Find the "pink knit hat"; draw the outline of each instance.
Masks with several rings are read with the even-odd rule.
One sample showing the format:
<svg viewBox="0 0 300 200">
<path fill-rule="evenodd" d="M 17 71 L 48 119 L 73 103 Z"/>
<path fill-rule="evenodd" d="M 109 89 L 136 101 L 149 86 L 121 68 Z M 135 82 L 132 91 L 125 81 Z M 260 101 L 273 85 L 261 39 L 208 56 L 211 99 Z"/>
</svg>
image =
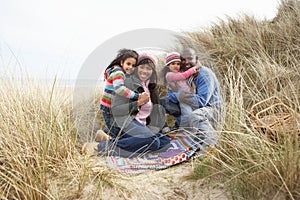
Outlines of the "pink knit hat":
<svg viewBox="0 0 300 200">
<path fill-rule="evenodd" d="M 168 53 L 166 57 L 166 65 L 168 65 L 173 62 L 177 62 L 175 61 L 181 62 L 180 54 L 177 52 L 170 52 L 172 53 Z"/>
<path fill-rule="evenodd" d="M 148 59 L 149 60 L 155 65 L 152 67 L 156 68 L 157 62 L 157 58 L 151 55 L 147 54 L 141 54 L 138 58 L 137 66 L 143 61 Z"/>
</svg>

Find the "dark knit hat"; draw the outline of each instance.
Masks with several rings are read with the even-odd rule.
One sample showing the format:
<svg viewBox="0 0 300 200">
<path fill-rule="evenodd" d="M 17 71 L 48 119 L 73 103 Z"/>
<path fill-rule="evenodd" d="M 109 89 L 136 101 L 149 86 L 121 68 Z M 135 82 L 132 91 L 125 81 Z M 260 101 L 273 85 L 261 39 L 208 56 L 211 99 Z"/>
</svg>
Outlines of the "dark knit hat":
<svg viewBox="0 0 300 200">
<path fill-rule="evenodd" d="M 166 65 L 168 65 L 173 62 L 177 62 L 175 61 L 180 62 L 181 62 L 180 54 L 177 52 L 170 52 L 172 53 L 168 53 L 166 57 Z"/>
</svg>

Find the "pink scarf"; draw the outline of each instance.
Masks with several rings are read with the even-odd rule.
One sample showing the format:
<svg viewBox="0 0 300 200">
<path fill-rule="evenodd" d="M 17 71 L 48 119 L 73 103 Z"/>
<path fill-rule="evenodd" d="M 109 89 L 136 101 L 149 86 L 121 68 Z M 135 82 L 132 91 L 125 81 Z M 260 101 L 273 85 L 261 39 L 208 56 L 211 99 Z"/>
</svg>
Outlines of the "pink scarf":
<svg viewBox="0 0 300 200">
<path fill-rule="evenodd" d="M 151 102 L 151 98 L 146 104 L 142 105 L 138 113 L 135 118 L 136 120 L 145 125 L 146 125 L 146 119 L 151 113 L 153 107 L 153 103 Z M 145 92 L 150 96 L 150 92 L 148 88 L 149 80 L 145 81 L 147 82 L 142 82 L 142 86 Z"/>
</svg>

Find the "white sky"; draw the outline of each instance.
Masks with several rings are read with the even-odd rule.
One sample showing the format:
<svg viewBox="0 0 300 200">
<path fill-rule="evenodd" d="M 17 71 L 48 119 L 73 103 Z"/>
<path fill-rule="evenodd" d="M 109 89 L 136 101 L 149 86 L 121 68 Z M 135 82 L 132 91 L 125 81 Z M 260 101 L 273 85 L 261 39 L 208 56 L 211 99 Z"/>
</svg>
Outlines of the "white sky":
<svg viewBox="0 0 300 200">
<path fill-rule="evenodd" d="M 241 14 L 247 14 L 255 16 L 258 19 L 272 19 L 276 14 L 279 3 L 277 0 L 251 0 L 246 1 L 240 0 L 209 0 L 205 1 L 197 0 L 187 0 L 183 1 L 179 0 L 110 0 L 106 1 L 92 0 L 0 0 L 0 70 L 8 66 L 11 68 L 26 69 L 27 73 L 32 77 L 50 78 L 57 74 L 59 78 L 76 78 L 78 72 L 84 61 L 92 51 L 104 42 L 112 37 L 127 31 L 144 28 L 160 28 L 175 31 L 184 31 L 199 30 L 227 16 L 236 17 Z M 18 62 L 14 58 L 18 58 Z"/>
</svg>

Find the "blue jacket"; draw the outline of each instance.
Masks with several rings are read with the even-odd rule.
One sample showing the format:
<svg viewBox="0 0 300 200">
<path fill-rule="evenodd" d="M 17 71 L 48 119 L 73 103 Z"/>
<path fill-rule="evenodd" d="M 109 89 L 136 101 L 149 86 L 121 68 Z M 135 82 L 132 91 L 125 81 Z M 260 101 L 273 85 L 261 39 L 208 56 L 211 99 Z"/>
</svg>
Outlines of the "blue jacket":
<svg viewBox="0 0 300 200">
<path fill-rule="evenodd" d="M 218 81 L 214 73 L 208 68 L 204 66 L 201 66 L 200 71 L 194 81 L 194 84 L 192 84 L 193 80 L 192 81 L 193 77 L 190 78 L 189 82 L 191 86 L 191 87 L 195 87 L 195 94 L 188 94 L 189 98 L 193 103 L 193 105 L 191 105 L 194 109 L 199 108 L 201 108 L 207 106 L 213 106 L 213 105 L 220 108 L 222 107 L 222 97 L 220 92 L 219 85 Z M 178 103 L 179 101 L 179 97 L 181 92 L 183 92 L 183 89 L 179 89 L 177 92 L 173 92 L 169 90 L 168 95 L 169 100 L 173 102 L 174 103 Z"/>
</svg>

